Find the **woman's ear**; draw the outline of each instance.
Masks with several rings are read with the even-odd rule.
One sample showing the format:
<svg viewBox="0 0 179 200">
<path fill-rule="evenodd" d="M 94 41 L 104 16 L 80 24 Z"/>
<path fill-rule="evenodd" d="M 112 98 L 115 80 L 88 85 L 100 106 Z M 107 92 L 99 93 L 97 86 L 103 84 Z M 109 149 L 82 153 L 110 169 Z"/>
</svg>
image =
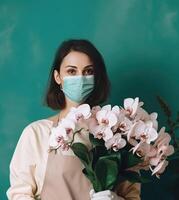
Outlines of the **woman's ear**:
<svg viewBox="0 0 179 200">
<path fill-rule="evenodd" d="M 57 84 L 60 85 L 61 83 L 60 75 L 58 71 L 56 70 L 54 70 L 54 78 Z"/>
</svg>

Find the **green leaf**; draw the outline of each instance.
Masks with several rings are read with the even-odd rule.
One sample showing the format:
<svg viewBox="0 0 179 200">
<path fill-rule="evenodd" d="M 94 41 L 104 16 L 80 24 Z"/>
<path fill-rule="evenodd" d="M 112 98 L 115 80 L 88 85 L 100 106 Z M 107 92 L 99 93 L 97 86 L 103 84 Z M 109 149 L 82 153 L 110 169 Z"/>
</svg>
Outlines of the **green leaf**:
<svg viewBox="0 0 179 200">
<path fill-rule="evenodd" d="M 85 166 L 87 166 L 91 164 L 92 162 L 91 154 L 89 153 L 87 148 L 84 144 L 77 142 L 79 143 L 73 143 L 73 145 L 71 147 L 74 153 L 82 162 Z"/>
<path fill-rule="evenodd" d="M 103 190 L 102 189 L 101 184 L 98 179 L 95 175 L 94 171 L 93 171 L 89 169 L 85 168 L 82 170 L 85 175 L 90 181 L 92 183 L 93 187 L 96 192 L 99 191 Z"/>
<path fill-rule="evenodd" d="M 108 155 L 106 155 L 99 158 L 102 159 L 107 159 L 111 160 L 116 161 L 118 165 L 118 170 L 120 168 L 121 164 L 121 154 L 119 150 L 118 152 L 114 152 L 110 153 L 108 151 Z"/>
<path fill-rule="evenodd" d="M 118 174 L 118 165 L 116 161 L 105 158 L 100 158 L 97 162 L 95 168 L 95 172 L 97 177 L 101 184 L 102 188 L 102 190 L 111 189 L 112 189 L 115 184 L 117 180 Z"/>
<path fill-rule="evenodd" d="M 90 133 L 89 135 L 89 139 L 91 143 L 94 147 L 99 146 L 104 146 L 104 140 L 102 139 L 94 138 L 93 134 Z"/>
<path fill-rule="evenodd" d="M 96 163 L 100 157 L 104 156 L 108 154 L 108 152 L 105 146 L 95 146 L 97 147 L 93 147 L 90 151 L 90 155 L 91 153 L 93 155 L 93 159 L 92 163 L 93 169 L 94 167 L 96 164 Z"/>
<path fill-rule="evenodd" d="M 129 181 L 133 183 L 137 182 L 142 183 L 147 183 L 153 181 L 149 178 L 145 177 L 141 175 L 137 172 L 132 171 L 128 170 L 127 171 L 123 171 L 120 175 L 121 176 Z"/>
<path fill-rule="evenodd" d="M 121 152 L 122 156 L 122 166 L 123 170 L 131 167 L 135 166 L 141 162 L 143 162 L 142 158 L 138 157 L 137 155 L 132 153 L 133 152 L 123 151 Z"/>
<path fill-rule="evenodd" d="M 161 107 L 166 115 L 166 116 L 170 117 L 172 114 L 172 112 L 169 106 L 164 100 L 163 98 L 158 95 L 157 94 L 157 99 Z"/>
<path fill-rule="evenodd" d="M 84 168 L 82 171 L 91 182 L 93 183 L 95 180 L 94 172 L 88 168 Z"/>
</svg>

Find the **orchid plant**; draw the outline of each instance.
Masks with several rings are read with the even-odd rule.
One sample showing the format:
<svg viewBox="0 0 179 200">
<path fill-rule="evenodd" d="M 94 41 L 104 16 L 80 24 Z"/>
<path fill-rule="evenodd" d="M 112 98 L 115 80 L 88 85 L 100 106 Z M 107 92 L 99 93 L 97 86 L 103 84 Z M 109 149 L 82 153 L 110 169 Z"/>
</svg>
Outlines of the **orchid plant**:
<svg viewBox="0 0 179 200">
<path fill-rule="evenodd" d="M 68 151 L 69 147 L 79 159 L 80 159 L 84 166 L 83 172 L 93 185 L 96 192 L 108 189 L 115 190 L 115 188 L 121 181 L 126 179 L 133 182 L 142 182 L 149 181 L 141 175 L 140 171 L 143 170 L 151 171 L 151 174 L 159 178 L 164 171 L 168 163 L 167 157 L 174 153 L 174 148 L 170 143 L 171 137 L 165 130 L 165 126 L 158 130 L 158 122 L 157 120 L 158 114 L 155 112 L 149 114 L 147 111 L 142 108 L 144 103 L 139 101 L 138 97 L 134 98 L 125 98 L 123 107 L 116 105 L 112 107 L 111 105 L 99 106 L 95 106 L 91 108 L 88 104 L 82 104 L 77 107 L 72 107 L 67 116 L 60 121 L 56 127 L 52 127 L 49 143 L 49 151 L 60 148 L 63 151 Z M 76 143 L 75 136 L 84 134 L 82 135 L 88 135 L 89 143 L 91 145 L 87 145 L 81 141 Z"/>
<path fill-rule="evenodd" d="M 167 173 L 169 178 L 164 180 L 167 182 L 167 184 L 165 188 L 166 191 L 169 192 L 174 199 L 178 199 L 179 193 L 178 187 L 179 179 L 179 137 L 178 133 L 179 125 L 179 111 L 175 114 L 171 108 L 171 107 L 161 96 L 157 96 L 158 103 L 160 104 L 161 108 L 165 114 L 167 127 L 169 133 L 171 137 L 171 143 L 174 147 L 175 151 L 172 155 L 168 157 L 170 164 L 168 168 Z"/>
</svg>

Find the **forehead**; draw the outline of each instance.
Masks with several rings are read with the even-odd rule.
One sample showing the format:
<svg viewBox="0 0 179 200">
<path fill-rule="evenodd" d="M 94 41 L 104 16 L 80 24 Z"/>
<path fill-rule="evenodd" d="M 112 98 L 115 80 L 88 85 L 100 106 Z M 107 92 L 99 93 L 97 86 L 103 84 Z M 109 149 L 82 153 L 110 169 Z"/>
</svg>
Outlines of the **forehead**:
<svg viewBox="0 0 179 200">
<path fill-rule="evenodd" d="M 92 63 L 88 55 L 84 53 L 76 51 L 73 51 L 71 52 L 65 56 L 61 64 L 61 67 L 65 67 L 69 65 L 78 67 L 79 68 L 83 68 L 88 65 L 92 64 Z"/>
</svg>

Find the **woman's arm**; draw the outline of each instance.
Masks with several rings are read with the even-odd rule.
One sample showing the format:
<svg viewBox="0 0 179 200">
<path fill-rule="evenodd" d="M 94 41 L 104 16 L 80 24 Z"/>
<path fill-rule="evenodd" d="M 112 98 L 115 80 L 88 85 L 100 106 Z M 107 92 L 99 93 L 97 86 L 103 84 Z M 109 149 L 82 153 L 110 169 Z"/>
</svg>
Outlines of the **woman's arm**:
<svg viewBox="0 0 179 200">
<path fill-rule="evenodd" d="M 34 195 L 36 191 L 37 187 L 35 181 L 34 173 L 36 165 L 35 162 L 35 150 L 34 145 L 36 144 L 34 131 L 31 126 L 27 125 L 24 129 L 21 135 L 17 144 L 13 155 L 10 164 L 10 186 L 7 191 L 6 193 L 9 200 L 35 200 Z"/>
</svg>

